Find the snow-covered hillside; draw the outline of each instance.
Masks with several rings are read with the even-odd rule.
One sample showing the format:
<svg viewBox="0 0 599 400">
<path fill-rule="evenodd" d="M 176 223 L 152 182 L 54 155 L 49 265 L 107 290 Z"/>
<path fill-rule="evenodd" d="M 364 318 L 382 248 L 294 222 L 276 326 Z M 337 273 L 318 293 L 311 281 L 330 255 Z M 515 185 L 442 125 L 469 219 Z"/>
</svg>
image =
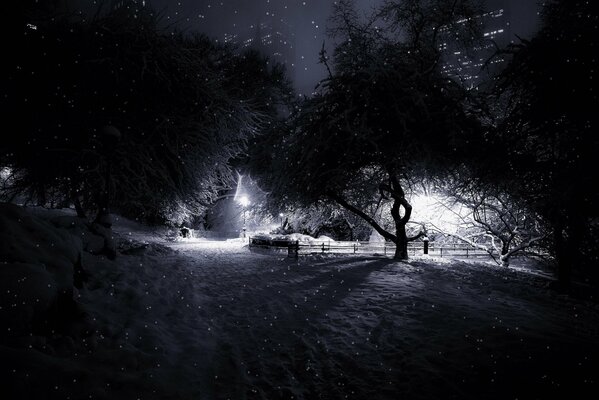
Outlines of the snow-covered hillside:
<svg viewBox="0 0 599 400">
<path fill-rule="evenodd" d="M 384 257 L 300 257 L 298 261 L 279 254 L 254 254 L 240 241 L 213 243 L 197 241 L 167 242 L 147 228 L 119 219 L 115 227 L 122 253 L 113 261 L 89 251 L 90 240 L 76 239 L 86 232 L 84 226 L 76 230 L 39 212 L 37 217 L 29 214 L 20 234 L 13 216 L 2 220 L 17 239 L 3 233 L 3 240 L 21 242 L 24 249 L 41 249 L 36 253 L 3 247 L 1 313 L 22 309 L 40 289 L 22 282 L 53 284 L 57 277 L 69 275 L 79 253 L 87 279 L 73 294 L 78 307 L 54 330 L 26 332 L 1 336 L 0 358 L 3 398 L 16 399 L 482 399 L 582 398 L 583 391 L 596 392 L 599 361 L 599 305 L 592 299 L 574 298 L 555 292 L 548 278 L 525 270 L 503 269 L 490 265 L 420 259 L 403 264 Z M 50 266 L 61 253 L 67 273 L 52 274 Z M 26 276 L 10 273 L 21 266 L 38 271 Z"/>
</svg>

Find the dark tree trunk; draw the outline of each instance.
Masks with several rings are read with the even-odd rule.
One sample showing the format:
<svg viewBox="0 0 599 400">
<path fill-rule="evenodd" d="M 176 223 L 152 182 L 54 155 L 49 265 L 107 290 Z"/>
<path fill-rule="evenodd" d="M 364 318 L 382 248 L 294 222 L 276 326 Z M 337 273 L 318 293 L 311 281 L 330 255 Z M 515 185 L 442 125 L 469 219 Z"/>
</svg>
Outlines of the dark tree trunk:
<svg viewBox="0 0 599 400">
<path fill-rule="evenodd" d="M 111 180 L 111 164 L 109 159 L 107 158 L 105 169 L 104 184 L 103 190 L 98 194 L 98 198 L 97 202 L 98 206 L 98 214 L 97 214 L 94 222 L 102 225 L 107 228 L 111 228 L 112 222 L 110 216 L 110 212 L 109 208 L 111 193 L 110 194 Z"/>
<path fill-rule="evenodd" d="M 350 239 L 348 240 L 353 241 L 354 239 L 354 229 L 352 224 L 345 218 L 344 220 L 346 224 L 348 227 L 350 235 Z"/>
<path fill-rule="evenodd" d="M 582 262 L 581 257 L 581 247 L 584 225 L 580 216 L 574 211 L 570 211 L 569 215 L 564 217 L 564 222 L 561 221 L 556 224 L 554 232 L 555 249 L 557 264 L 557 276 L 560 289 L 567 291 L 571 288 L 573 270 Z"/>
<path fill-rule="evenodd" d="M 405 229 L 405 225 L 399 226 L 401 227 L 396 226 L 396 238 L 397 236 L 396 248 L 394 256 L 394 259 L 403 260 L 408 260 L 408 242 L 407 235 Z"/>
<path fill-rule="evenodd" d="M 395 252 L 394 259 L 403 260 L 408 260 L 408 240 L 406 232 L 406 226 L 410 219 L 412 210 L 412 206 L 406 201 L 403 189 L 398 180 L 394 175 L 390 174 L 390 186 L 382 185 L 381 189 L 389 192 L 394 201 L 391 211 L 391 214 L 394 220 L 396 233 L 395 238 L 396 251 Z M 400 207 L 404 207 L 404 215 L 400 215 Z"/>
<path fill-rule="evenodd" d="M 510 258 L 509 253 L 509 245 L 505 242 L 502 246 L 502 248 L 500 256 L 500 261 L 502 266 L 505 267 L 509 267 Z"/>
<path fill-rule="evenodd" d="M 116 242 L 114 239 L 112 232 L 112 221 L 109 208 L 111 193 L 110 194 L 111 178 L 111 165 L 109 159 L 106 164 L 104 186 L 103 191 L 99 193 L 97 203 L 99 209 L 93 224 L 92 225 L 92 231 L 98 235 L 104 237 L 104 245 L 103 252 L 107 255 L 109 259 L 114 259 L 116 256 Z"/>
<path fill-rule="evenodd" d="M 585 195 L 581 192 L 582 186 L 580 182 L 574 183 L 565 178 L 577 176 L 573 170 L 566 172 L 558 168 L 553 171 L 554 177 L 552 195 L 554 201 L 549 209 L 548 219 L 552 222 L 555 254 L 557 266 L 557 277 L 560 290 L 566 292 L 570 290 L 573 271 L 582 260 L 580 255 L 582 237 L 585 227 Z"/>
<path fill-rule="evenodd" d="M 395 236 L 384 229 L 370 216 L 365 213 L 361 210 L 351 205 L 340 196 L 334 193 L 328 193 L 328 196 L 340 205 L 363 219 L 368 223 L 380 234 L 386 239 L 394 243 L 396 247 L 394 258 L 400 260 L 408 260 L 408 250 L 407 246 L 409 241 L 422 236 L 423 232 L 414 238 L 407 238 L 406 226 L 411 217 L 412 207 L 407 201 L 403 190 L 398 180 L 394 174 L 389 173 L 389 184 L 380 184 L 381 198 L 388 198 L 385 194 L 387 192 L 394 201 L 391 212 L 395 225 Z M 404 207 L 404 215 L 400 215 L 400 207 Z"/>
</svg>

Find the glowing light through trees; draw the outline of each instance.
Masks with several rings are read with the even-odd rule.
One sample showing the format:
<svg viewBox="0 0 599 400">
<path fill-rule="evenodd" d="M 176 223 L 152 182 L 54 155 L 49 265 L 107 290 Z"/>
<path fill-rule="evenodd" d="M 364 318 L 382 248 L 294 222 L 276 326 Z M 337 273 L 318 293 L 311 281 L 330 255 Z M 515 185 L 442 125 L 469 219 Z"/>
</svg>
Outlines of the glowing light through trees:
<svg viewBox="0 0 599 400">
<path fill-rule="evenodd" d="M 243 195 L 238 198 L 238 202 L 244 207 L 247 207 L 250 203 L 250 202 L 247 196 L 245 195 Z"/>
</svg>

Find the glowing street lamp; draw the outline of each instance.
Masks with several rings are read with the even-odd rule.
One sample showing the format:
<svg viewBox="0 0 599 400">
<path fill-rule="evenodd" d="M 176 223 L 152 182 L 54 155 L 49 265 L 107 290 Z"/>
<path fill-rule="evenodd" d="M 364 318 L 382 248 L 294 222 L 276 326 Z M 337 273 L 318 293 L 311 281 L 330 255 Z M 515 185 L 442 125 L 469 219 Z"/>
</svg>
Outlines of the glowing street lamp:
<svg viewBox="0 0 599 400">
<path fill-rule="evenodd" d="M 239 198 L 239 200 L 240 204 L 244 207 L 247 207 L 249 204 L 249 200 L 247 196 L 244 195 Z"/>
</svg>

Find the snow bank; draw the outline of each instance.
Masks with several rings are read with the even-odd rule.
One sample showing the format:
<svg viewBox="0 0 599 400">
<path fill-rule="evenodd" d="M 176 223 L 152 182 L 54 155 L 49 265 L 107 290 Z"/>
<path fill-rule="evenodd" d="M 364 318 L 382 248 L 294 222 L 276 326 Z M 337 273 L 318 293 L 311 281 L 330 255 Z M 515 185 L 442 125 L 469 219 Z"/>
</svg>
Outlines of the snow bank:
<svg viewBox="0 0 599 400">
<path fill-rule="evenodd" d="M 0 294 L 0 321 L 3 328 L 0 334 L 3 338 L 20 336 L 31 333 L 42 320 L 47 317 L 49 311 L 60 303 L 73 298 L 75 269 L 80 261 L 82 241 L 63 230 L 58 229 L 51 223 L 33 215 L 20 207 L 8 204 L 0 204 L 0 280 L 2 287 Z"/>
<path fill-rule="evenodd" d="M 266 234 L 261 234 L 253 235 L 252 238 L 260 239 L 273 240 L 279 240 L 298 241 L 301 243 L 330 243 L 332 244 L 336 242 L 335 240 L 327 236 L 322 235 L 317 238 L 311 237 L 313 236 L 297 233 L 293 233 L 291 234 L 282 235 Z"/>
<path fill-rule="evenodd" d="M 289 240 L 302 242 L 317 243 L 335 243 L 335 240 L 327 236 L 322 235 L 317 238 L 307 235 L 296 233 L 292 233 L 294 234 L 286 235 L 289 239 Z"/>
</svg>

